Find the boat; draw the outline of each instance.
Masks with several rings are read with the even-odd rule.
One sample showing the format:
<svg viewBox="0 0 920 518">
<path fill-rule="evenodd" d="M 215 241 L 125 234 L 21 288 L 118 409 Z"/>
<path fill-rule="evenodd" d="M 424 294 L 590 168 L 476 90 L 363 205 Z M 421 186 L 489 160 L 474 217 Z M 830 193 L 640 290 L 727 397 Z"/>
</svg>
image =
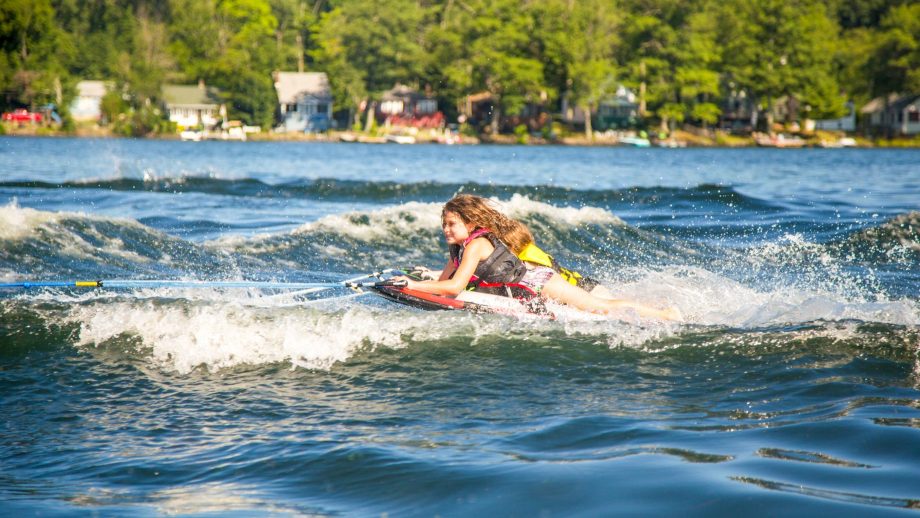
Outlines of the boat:
<svg viewBox="0 0 920 518">
<path fill-rule="evenodd" d="M 687 148 L 687 143 L 683 141 L 679 141 L 673 138 L 661 140 L 656 141 L 655 146 L 662 148 Z"/>
<path fill-rule="evenodd" d="M 623 145 L 635 147 L 642 147 L 640 148 L 650 147 L 651 144 L 649 138 L 637 137 L 624 137 L 619 139 L 619 143 Z"/>
<path fill-rule="evenodd" d="M 183 141 L 187 141 L 200 142 L 203 138 L 203 134 L 199 131 L 189 130 L 185 130 L 180 132 L 180 139 Z"/>
<path fill-rule="evenodd" d="M 409 135 L 395 134 L 390 134 L 385 137 L 386 142 L 400 144 L 415 144 L 416 140 L 414 136 Z"/>
<path fill-rule="evenodd" d="M 787 136 L 783 134 L 772 135 L 759 134 L 755 134 L 754 139 L 756 144 L 761 147 L 788 148 L 800 148 L 806 146 L 806 141 L 800 137 L 794 136 Z"/>
</svg>

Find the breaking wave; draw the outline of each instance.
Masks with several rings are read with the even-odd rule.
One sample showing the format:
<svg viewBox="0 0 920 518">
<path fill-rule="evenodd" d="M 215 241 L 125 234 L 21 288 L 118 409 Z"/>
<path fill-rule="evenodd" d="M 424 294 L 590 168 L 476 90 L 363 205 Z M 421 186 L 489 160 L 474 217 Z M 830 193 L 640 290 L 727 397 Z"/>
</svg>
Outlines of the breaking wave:
<svg viewBox="0 0 920 518">
<path fill-rule="evenodd" d="M 884 273 L 889 260 L 864 265 L 852 250 L 864 248 L 911 265 L 917 265 L 917 212 L 908 213 L 823 244 L 796 233 L 741 248 L 717 246 L 673 233 L 665 234 L 628 225 L 604 206 L 568 206 L 517 193 L 494 199 L 502 211 L 530 225 L 540 244 L 563 262 L 599 279 L 615 297 L 679 308 L 687 321 L 681 325 L 625 320 L 608 320 L 561 309 L 559 320 L 548 322 L 455 313 L 425 313 L 391 305 L 375 297 L 336 292 L 327 300 L 230 291 L 163 291 L 75 294 L 66 292 L 0 293 L 0 328 L 20 328 L 12 322 L 33 321 L 32 333 L 63 333 L 74 347 L 90 352 L 112 347 L 163 368 L 186 372 L 197 369 L 218 370 L 244 365 L 280 363 L 295 368 L 325 369 L 379 348 L 398 350 L 422 344 L 449 343 L 458 347 L 511 339 L 511 343 L 544 344 L 569 341 L 649 352 L 710 343 L 706 336 L 748 344 L 771 343 L 771 332 L 829 343 L 857 344 L 870 329 L 881 329 L 903 348 L 916 347 L 920 308 L 908 276 L 889 284 Z M 0 277 L 9 281 L 75 275 L 97 278 L 269 279 L 340 278 L 353 273 L 414 264 L 441 266 L 445 255 L 440 228 L 440 203 L 411 201 L 381 208 L 325 216 L 287 232 L 249 237 L 226 237 L 203 244 L 191 243 L 131 220 L 24 208 L 11 204 L 0 208 Z M 19 344 L 39 343 L 19 338 Z"/>
</svg>

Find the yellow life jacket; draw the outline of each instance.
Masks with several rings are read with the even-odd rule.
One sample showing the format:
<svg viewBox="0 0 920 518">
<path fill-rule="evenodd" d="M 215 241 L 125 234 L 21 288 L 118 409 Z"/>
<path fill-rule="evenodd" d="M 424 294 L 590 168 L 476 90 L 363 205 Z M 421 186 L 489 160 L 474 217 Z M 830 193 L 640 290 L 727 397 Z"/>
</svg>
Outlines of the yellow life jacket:
<svg viewBox="0 0 920 518">
<path fill-rule="evenodd" d="M 582 285 L 583 276 L 577 272 L 562 267 L 548 254 L 542 250 L 533 243 L 530 243 L 517 255 L 522 261 L 548 267 L 554 269 L 564 279 L 571 284 L 576 285 Z M 596 285 L 595 281 L 592 285 Z"/>
<path fill-rule="evenodd" d="M 525 246 L 525 247 L 517 256 L 523 261 L 552 268 L 555 262 L 553 258 L 534 244 L 531 242 Z"/>
</svg>

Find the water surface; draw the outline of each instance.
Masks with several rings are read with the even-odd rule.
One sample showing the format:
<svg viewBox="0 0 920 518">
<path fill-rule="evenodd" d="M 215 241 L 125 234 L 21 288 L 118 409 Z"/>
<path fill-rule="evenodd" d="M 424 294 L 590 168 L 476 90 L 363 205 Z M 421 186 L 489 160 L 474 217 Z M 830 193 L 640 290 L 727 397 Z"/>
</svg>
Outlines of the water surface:
<svg viewBox="0 0 920 518">
<path fill-rule="evenodd" d="M 277 515 L 281 516 L 662 515 L 905 514 L 920 507 L 920 178 L 920 151 L 906 150 L 641 149 L 556 147 L 475 147 L 0 138 L 0 281 L 86 278 L 335 281 L 390 267 L 443 264 L 446 253 L 439 227 L 440 204 L 458 191 L 482 194 L 531 227 L 540 245 L 566 264 L 599 279 L 617 296 L 678 307 L 687 318 L 684 324 L 664 324 L 631 317 L 604 321 L 567 313 L 557 321 L 414 310 L 343 290 L 298 295 L 254 290 L 178 289 L 1 291 L 0 296 L 0 508 L 8 515 Z"/>
</svg>

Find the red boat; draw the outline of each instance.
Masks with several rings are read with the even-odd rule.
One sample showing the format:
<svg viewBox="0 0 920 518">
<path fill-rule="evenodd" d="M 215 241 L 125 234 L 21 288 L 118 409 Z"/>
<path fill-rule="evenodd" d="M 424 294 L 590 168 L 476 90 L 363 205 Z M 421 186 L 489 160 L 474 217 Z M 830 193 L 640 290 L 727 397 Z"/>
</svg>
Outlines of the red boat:
<svg viewBox="0 0 920 518">
<path fill-rule="evenodd" d="M 1 120 L 6 121 L 22 123 L 29 122 L 41 122 L 43 118 L 42 114 L 34 112 L 31 112 L 25 109 L 18 109 L 11 112 L 4 112 Z"/>
</svg>

